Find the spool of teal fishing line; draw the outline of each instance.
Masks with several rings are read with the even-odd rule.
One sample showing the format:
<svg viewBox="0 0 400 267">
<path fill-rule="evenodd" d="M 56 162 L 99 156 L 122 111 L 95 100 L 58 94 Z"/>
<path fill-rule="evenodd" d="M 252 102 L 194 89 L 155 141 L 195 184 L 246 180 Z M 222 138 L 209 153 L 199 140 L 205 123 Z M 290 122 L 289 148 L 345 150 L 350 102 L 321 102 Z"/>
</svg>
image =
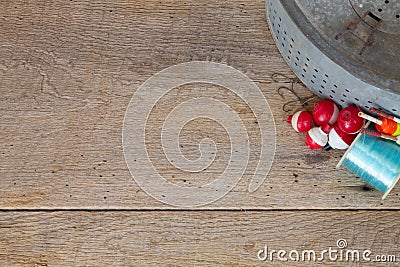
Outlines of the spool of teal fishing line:
<svg viewBox="0 0 400 267">
<path fill-rule="evenodd" d="M 382 200 L 386 197 L 400 179 L 400 146 L 392 141 L 364 134 L 359 134 L 359 135 L 349 148 L 339 163 L 337 168 L 342 165 L 376 189 L 384 193 Z"/>
</svg>

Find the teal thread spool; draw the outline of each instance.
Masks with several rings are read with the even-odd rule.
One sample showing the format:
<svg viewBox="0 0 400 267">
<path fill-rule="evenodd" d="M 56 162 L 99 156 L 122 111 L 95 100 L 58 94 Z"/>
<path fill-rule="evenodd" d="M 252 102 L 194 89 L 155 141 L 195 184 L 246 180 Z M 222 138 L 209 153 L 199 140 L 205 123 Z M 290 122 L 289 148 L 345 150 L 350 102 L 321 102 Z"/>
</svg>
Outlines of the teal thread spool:
<svg viewBox="0 0 400 267">
<path fill-rule="evenodd" d="M 342 165 L 362 179 L 376 189 L 385 194 L 382 197 L 384 200 L 400 179 L 400 146 L 392 141 L 364 134 L 359 134 L 342 158 L 337 166 L 337 169 Z"/>
</svg>

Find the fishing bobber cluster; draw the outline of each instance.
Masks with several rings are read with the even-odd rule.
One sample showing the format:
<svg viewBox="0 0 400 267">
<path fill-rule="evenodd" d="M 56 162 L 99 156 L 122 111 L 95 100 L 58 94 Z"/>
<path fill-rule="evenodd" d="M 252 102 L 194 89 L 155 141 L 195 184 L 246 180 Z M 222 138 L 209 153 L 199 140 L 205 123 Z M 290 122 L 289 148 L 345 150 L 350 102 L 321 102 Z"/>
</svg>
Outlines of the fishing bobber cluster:
<svg viewBox="0 0 400 267">
<path fill-rule="evenodd" d="M 354 140 L 357 134 L 362 128 L 365 122 L 365 120 L 359 116 L 360 109 L 354 105 L 347 107 L 340 111 L 337 105 L 333 101 L 327 100 L 322 100 L 316 104 L 312 112 L 312 116 L 308 111 L 300 111 L 291 116 L 288 117 L 288 121 L 292 124 L 293 128 L 298 132 L 307 132 L 306 139 L 306 144 L 311 150 L 324 148 L 328 150 L 332 148 L 337 149 L 347 149 Z"/>
<path fill-rule="evenodd" d="M 400 180 L 400 119 L 376 109 L 371 108 L 369 113 L 377 115 L 376 117 L 371 116 L 362 112 L 357 106 L 351 105 L 340 110 L 333 101 L 327 100 L 323 100 L 316 104 L 312 112 L 300 111 L 287 118 L 297 132 L 306 132 L 306 145 L 311 149 L 334 149 L 347 150 L 337 166 L 338 169 L 342 165 L 374 188 L 383 193 L 383 200 Z M 373 122 L 376 125 L 365 124 L 366 120 Z"/>
</svg>

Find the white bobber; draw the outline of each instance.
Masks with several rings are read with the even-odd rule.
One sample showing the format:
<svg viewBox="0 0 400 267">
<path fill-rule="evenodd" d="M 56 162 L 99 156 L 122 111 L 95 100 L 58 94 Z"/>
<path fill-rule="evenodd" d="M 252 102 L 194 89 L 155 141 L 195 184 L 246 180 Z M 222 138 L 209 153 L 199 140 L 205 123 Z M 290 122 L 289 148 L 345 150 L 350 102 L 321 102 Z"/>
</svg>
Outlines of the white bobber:
<svg viewBox="0 0 400 267">
<path fill-rule="evenodd" d="M 348 148 L 357 136 L 354 134 L 350 134 L 346 133 L 341 130 L 340 129 L 338 124 L 335 124 L 329 133 L 328 138 L 329 139 L 328 143 L 331 148 L 335 149 L 344 150 Z"/>
<path fill-rule="evenodd" d="M 315 127 L 308 131 L 306 138 L 306 144 L 311 150 L 320 149 L 324 148 L 328 142 L 328 133 L 330 129 L 327 125 L 323 127 Z"/>
</svg>

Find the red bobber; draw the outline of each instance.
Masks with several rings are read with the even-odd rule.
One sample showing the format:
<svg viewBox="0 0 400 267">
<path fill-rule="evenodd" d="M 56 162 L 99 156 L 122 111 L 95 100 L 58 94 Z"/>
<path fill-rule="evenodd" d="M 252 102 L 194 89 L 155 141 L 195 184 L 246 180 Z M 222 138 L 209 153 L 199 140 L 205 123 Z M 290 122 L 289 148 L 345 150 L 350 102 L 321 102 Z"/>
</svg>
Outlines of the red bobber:
<svg viewBox="0 0 400 267">
<path fill-rule="evenodd" d="M 349 134 L 344 132 L 338 127 L 338 123 L 336 123 L 333 127 L 328 136 L 329 141 L 328 142 L 329 146 L 334 149 L 338 149 L 343 150 L 348 148 L 357 136 L 354 134 Z"/>
<path fill-rule="evenodd" d="M 324 147 L 328 142 L 328 134 L 331 129 L 327 123 L 325 126 L 321 127 L 315 127 L 308 131 L 307 135 L 306 136 L 306 144 L 311 150 L 320 149 L 324 148 Z"/>
<path fill-rule="evenodd" d="M 360 129 L 364 126 L 365 120 L 357 115 L 362 111 L 357 107 L 358 106 L 352 105 L 347 107 L 340 111 L 338 118 L 338 126 L 341 131 L 348 134 L 354 134 L 360 131 Z"/>
<path fill-rule="evenodd" d="M 322 100 L 315 105 L 313 112 L 312 112 L 315 123 L 320 126 L 327 124 L 333 125 L 337 120 L 339 112 L 339 108 L 337 106 L 333 101 L 329 100 Z"/>
<path fill-rule="evenodd" d="M 314 122 L 313 117 L 309 112 L 305 111 L 298 111 L 292 116 L 288 116 L 287 121 L 289 124 L 290 122 L 293 128 L 294 128 L 296 132 L 306 132 L 310 130 L 313 126 Z"/>
</svg>

